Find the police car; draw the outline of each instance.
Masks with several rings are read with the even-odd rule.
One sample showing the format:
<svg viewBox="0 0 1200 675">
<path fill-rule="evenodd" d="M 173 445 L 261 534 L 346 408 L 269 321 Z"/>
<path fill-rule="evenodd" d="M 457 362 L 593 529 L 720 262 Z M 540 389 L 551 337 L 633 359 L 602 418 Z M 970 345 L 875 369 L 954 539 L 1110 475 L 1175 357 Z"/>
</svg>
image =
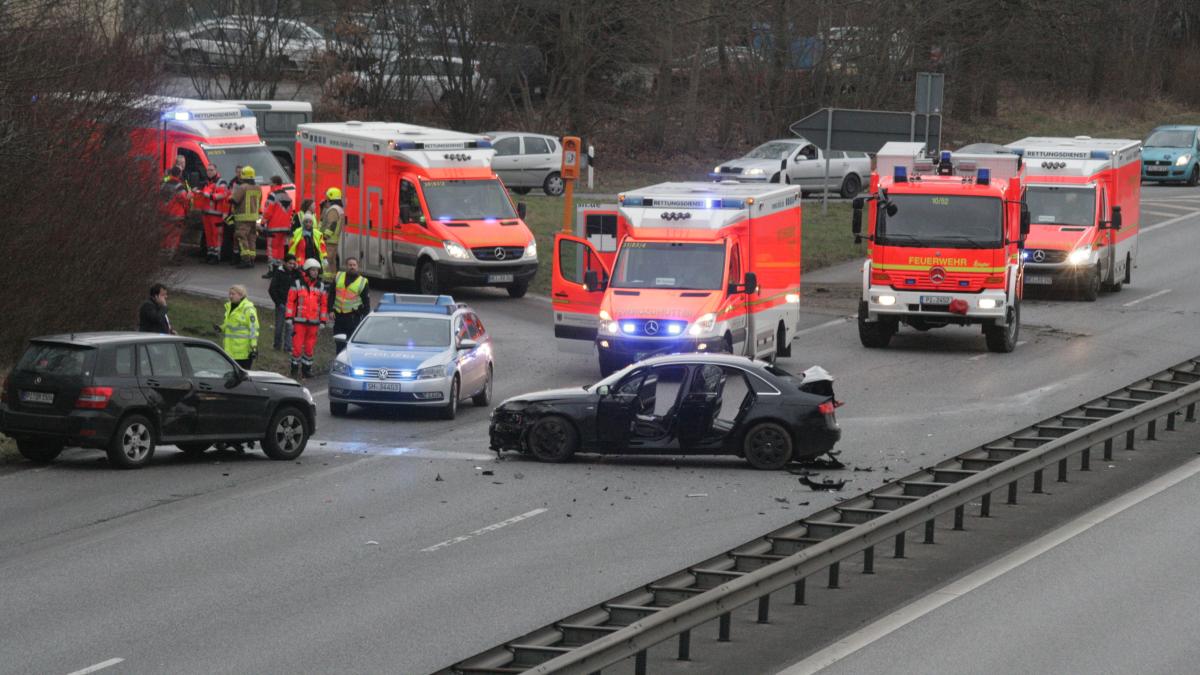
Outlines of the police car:
<svg viewBox="0 0 1200 675">
<path fill-rule="evenodd" d="M 489 406 L 493 384 L 493 360 L 491 340 L 477 314 L 465 304 L 456 303 L 451 296 L 407 295 L 387 293 L 376 310 L 365 318 L 351 336 L 335 335 L 335 340 L 346 345 L 334 362 L 329 384 L 330 413 L 335 416 L 345 415 L 350 404 L 369 405 L 407 405 L 439 408 L 443 419 L 454 419 L 460 401 L 469 397 L 476 406 Z"/>
</svg>

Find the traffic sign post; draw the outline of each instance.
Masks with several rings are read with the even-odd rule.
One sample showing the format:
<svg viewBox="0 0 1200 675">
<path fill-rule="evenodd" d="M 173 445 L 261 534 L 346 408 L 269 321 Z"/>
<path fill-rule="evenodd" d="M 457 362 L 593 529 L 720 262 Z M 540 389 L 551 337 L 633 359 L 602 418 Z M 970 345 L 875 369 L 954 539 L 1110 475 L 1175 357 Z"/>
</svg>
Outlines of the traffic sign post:
<svg viewBox="0 0 1200 675">
<path fill-rule="evenodd" d="M 569 136 L 562 138 L 563 156 L 560 173 L 564 183 L 564 201 L 562 227 L 563 234 L 571 234 L 572 225 L 573 195 L 574 182 L 578 179 L 580 170 L 581 138 Z"/>
</svg>

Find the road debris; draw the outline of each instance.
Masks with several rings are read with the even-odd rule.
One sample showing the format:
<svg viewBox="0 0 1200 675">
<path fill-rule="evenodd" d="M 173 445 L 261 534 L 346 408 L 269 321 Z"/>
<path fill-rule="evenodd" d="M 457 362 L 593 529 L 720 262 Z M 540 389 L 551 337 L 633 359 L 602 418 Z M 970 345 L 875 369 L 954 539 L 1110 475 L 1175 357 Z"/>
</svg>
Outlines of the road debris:
<svg viewBox="0 0 1200 675">
<path fill-rule="evenodd" d="M 814 490 L 837 491 L 842 490 L 847 482 L 846 480 L 823 480 L 819 482 L 813 481 L 809 477 L 805 476 L 799 479 L 800 482 Z"/>
</svg>

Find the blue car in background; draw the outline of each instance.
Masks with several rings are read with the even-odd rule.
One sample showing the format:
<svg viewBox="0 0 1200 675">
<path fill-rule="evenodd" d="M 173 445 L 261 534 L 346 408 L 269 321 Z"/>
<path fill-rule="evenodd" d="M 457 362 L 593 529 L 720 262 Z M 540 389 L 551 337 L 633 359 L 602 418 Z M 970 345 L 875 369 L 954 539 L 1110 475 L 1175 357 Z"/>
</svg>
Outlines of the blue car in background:
<svg viewBox="0 0 1200 675">
<path fill-rule="evenodd" d="M 351 336 L 335 335 L 335 341 L 346 346 L 334 361 L 329 383 L 329 409 L 332 416 L 346 415 L 350 404 L 367 405 L 436 407 L 444 419 L 454 419 L 460 401 L 470 397 L 476 406 L 489 406 L 493 388 L 493 360 L 491 340 L 477 314 L 466 304 L 456 303 L 451 296 L 407 295 L 388 293 L 382 296 L 380 306 L 365 318 Z"/>
<path fill-rule="evenodd" d="M 1188 125 L 1166 125 L 1154 129 L 1144 142 L 1142 178 L 1145 181 L 1162 182 L 1181 182 L 1193 187 L 1200 183 L 1200 126 Z"/>
</svg>

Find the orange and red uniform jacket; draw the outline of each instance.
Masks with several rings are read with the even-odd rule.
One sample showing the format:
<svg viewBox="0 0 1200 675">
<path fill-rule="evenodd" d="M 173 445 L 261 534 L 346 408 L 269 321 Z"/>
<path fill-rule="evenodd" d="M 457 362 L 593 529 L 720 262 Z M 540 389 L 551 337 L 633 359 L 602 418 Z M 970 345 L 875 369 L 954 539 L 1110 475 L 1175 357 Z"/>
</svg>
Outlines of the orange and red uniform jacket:
<svg viewBox="0 0 1200 675">
<path fill-rule="evenodd" d="M 223 219 L 227 212 L 228 206 L 227 202 L 230 190 L 225 186 L 211 182 L 194 194 L 194 205 L 203 215 Z"/>
<path fill-rule="evenodd" d="M 263 214 L 266 234 L 291 234 L 292 230 L 291 209 L 292 202 L 288 197 L 285 188 L 280 187 L 273 190 L 268 197 L 266 209 Z"/>
<path fill-rule="evenodd" d="M 328 292 L 324 283 L 319 280 L 311 280 L 306 272 L 298 277 L 289 291 L 285 318 L 297 324 L 319 324 L 326 323 L 328 319 Z"/>
</svg>

